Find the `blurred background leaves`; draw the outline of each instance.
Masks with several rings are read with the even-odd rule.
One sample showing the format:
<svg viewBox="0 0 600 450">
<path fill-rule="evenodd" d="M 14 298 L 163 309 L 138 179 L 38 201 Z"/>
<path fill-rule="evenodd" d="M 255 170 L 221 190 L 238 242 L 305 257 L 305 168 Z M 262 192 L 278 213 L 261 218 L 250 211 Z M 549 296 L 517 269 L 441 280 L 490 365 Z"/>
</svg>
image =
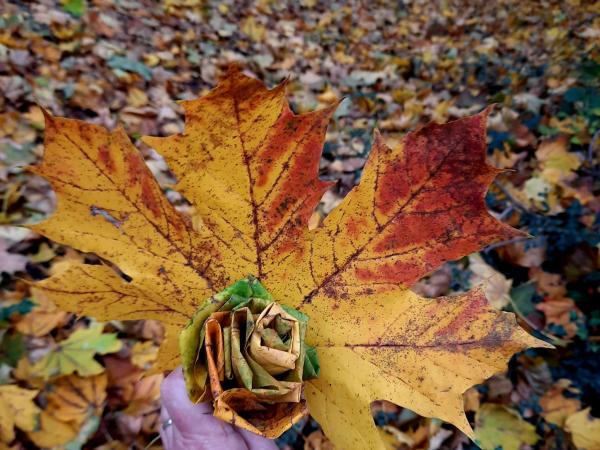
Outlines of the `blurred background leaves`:
<svg viewBox="0 0 600 450">
<path fill-rule="evenodd" d="M 339 181 L 325 196 L 310 222 L 314 227 L 359 180 L 375 127 L 392 146 L 404 133 L 429 121 L 447 121 L 476 112 L 495 103 L 488 130 L 490 163 L 505 169 L 487 194 L 488 207 L 498 217 L 532 236 L 494 244 L 480 253 L 445 265 L 413 288 L 429 298 L 461 292 L 484 281 L 487 296 L 495 307 L 514 312 L 524 328 L 557 346 L 555 351 L 531 350 L 514 357 L 506 372 L 465 393 L 465 408 L 481 444 L 487 448 L 600 449 L 600 310 L 599 306 L 600 178 L 600 3 L 586 0 L 336 1 L 303 0 L 299 1 L 101 0 L 5 0 L 0 9 L 0 225 L 0 409 L 9 395 L 24 395 L 30 411 L 44 411 L 36 425 L 24 420 L 1 424 L 0 448 L 141 449 L 157 434 L 161 374 L 141 378 L 155 356 L 163 331 L 154 321 L 100 323 L 61 312 L 38 292 L 31 291 L 28 281 L 45 278 L 65 259 L 99 263 L 98 258 L 52 243 L 17 225 L 43 218 L 54 208 L 54 197 L 46 182 L 25 172 L 24 165 L 35 163 L 43 152 L 43 106 L 53 113 L 113 127 L 121 123 L 145 155 L 147 163 L 177 208 L 188 212 L 191 206 L 171 187 L 174 180 L 163 159 L 136 139 L 143 134 L 166 135 L 182 131 L 183 123 L 177 100 L 192 98 L 211 88 L 227 64 L 236 63 L 271 86 L 289 77 L 289 96 L 296 113 L 321 108 L 344 98 L 329 129 L 321 163 L 321 177 Z M 464 449 L 477 448 L 454 428 L 384 401 L 372 404 L 374 418 L 391 449 Z M 77 333 L 97 330 L 120 343 L 94 357 L 98 374 L 38 371 L 41 364 Z M 331 446 L 309 418 L 291 429 L 279 442 L 282 448 L 330 450 Z"/>
</svg>

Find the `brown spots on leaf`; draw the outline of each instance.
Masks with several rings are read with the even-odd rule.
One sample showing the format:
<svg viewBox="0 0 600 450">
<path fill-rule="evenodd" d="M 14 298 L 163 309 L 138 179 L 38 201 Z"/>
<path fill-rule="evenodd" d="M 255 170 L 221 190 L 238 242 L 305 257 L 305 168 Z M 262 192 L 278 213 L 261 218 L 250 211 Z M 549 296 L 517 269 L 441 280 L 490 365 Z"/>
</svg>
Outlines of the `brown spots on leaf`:
<svg viewBox="0 0 600 450">
<path fill-rule="evenodd" d="M 136 152 L 131 152 L 126 155 L 126 162 L 128 178 L 128 183 L 129 187 L 136 185 L 141 179 L 147 176 L 147 168 L 144 163 L 141 156 Z"/>
<path fill-rule="evenodd" d="M 105 145 L 101 145 L 98 149 L 98 157 L 100 162 L 107 171 L 111 173 L 115 171 L 115 162 L 112 157 L 110 151 L 109 147 Z"/>
<path fill-rule="evenodd" d="M 92 140 L 96 133 L 98 129 L 94 126 L 85 122 L 81 121 L 74 121 L 75 126 L 77 129 L 77 134 L 87 145 L 91 144 Z"/>
<path fill-rule="evenodd" d="M 481 291 L 471 296 L 471 300 L 466 305 L 446 326 L 437 331 L 437 336 L 442 338 L 459 334 L 462 330 L 467 329 L 483 314 L 488 307 L 487 301 L 483 292 Z"/>
<path fill-rule="evenodd" d="M 143 178 L 141 181 L 141 198 L 144 205 L 151 211 L 155 218 L 160 217 L 161 213 L 161 198 L 157 196 L 163 194 L 157 190 L 152 180 L 148 178 Z"/>
<path fill-rule="evenodd" d="M 219 148 L 223 147 L 224 142 L 223 137 L 215 133 L 209 131 L 208 133 L 207 131 L 207 137 L 210 143 L 212 148 Z"/>
<path fill-rule="evenodd" d="M 332 284 L 327 284 L 324 289 L 324 294 L 331 299 L 335 299 L 338 297 L 339 291 L 339 290 L 335 288 L 338 287 Z"/>
<path fill-rule="evenodd" d="M 406 281 L 414 279 L 422 272 L 422 268 L 418 261 L 403 261 L 399 260 L 394 262 L 380 264 L 376 267 L 360 267 L 356 268 L 355 273 L 357 279 L 365 283 L 381 283 L 400 284 L 404 285 Z"/>
<path fill-rule="evenodd" d="M 162 212 L 161 200 L 160 196 L 162 195 L 143 160 L 140 153 L 132 152 L 127 155 L 126 160 L 128 179 L 128 187 L 131 188 L 136 185 L 139 185 L 141 190 L 141 199 L 145 207 L 149 209 L 155 218 L 160 217 Z"/>
<path fill-rule="evenodd" d="M 286 236 L 286 239 L 282 239 L 275 247 L 274 256 L 284 256 L 292 254 L 296 262 L 299 262 L 301 258 L 304 254 L 304 247 L 298 245 L 296 238 L 300 237 L 300 233 L 296 232 L 294 235 L 290 235 Z"/>
<path fill-rule="evenodd" d="M 348 235 L 351 239 L 357 239 L 361 233 L 365 231 L 368 225 L 367 219 L 363 216 L 352 216 L 348 221 L 346 226 L 346 230 Z"/>
</svg>

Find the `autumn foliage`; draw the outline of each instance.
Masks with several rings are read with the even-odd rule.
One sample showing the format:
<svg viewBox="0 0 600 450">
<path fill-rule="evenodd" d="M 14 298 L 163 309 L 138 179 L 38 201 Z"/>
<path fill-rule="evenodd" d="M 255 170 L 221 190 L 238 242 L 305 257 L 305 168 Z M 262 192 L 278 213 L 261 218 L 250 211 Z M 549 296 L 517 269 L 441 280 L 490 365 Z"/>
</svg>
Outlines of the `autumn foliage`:
<svg viewBox="0 0 600 450">
<path fill-rule="evenodd" d="M 517 236 L 517 231 L 488 215 L 483 195 L 499 170 L 485 163 L 487 111 L 442 125 L 430 124 L 406 135 L 399 145 L 389 148 L 377 133 L 359 185 L 313 230 L 307 221 L 329 184 L 318 179 L 318 166 L 326 128 L 335 107 L 298 115 L 291 111 L 285 97 L 285 83 L 269 90 L 260 82 L 232 68 L 209 95 L 182 103 L 186 115 L 185 132 L 165 138 L 145 137 L 144 141 L 162 154 L 178 180 L 175 188 L 194 205 L 191 217 L 180 213 L 172 206 L 122 128 L 112 132 L 93 124 L 47 115 L 43 163 L 30 169 L 50 181 L 59 201 L 54 215 L 31 228 L 55 241 L 100 256 L 104 264 L 65 263 L 55 275 L 35 286 L 61 309 L 106 320 L 157 319 L 166 329 L 155 370 L 171 369 L 179 364 L 178 335 L 203 300 L 249 274 L 257 277 L 278 301 L 311 317 L 306 342 L 318 350 L 321 375 L 304 386 L 310 412 L 338 448 L 385 448 L 370 413 L 371 401 L 386 399 L 422 414 L 443 419 L 474 436 L 463 410 L 463 391 L 505 368 L 510 356 L 530 346 L 548 346 L 520 329 L 513 314 L 497 311 L 488 304 L 481 289 L 448 298 L 424 299 L 408 289 L 412 283 L 449 260 L 459 258 L 494 242 Z M 108 338 L 93 352 L 115 351 Z M 40 371 L 52 373 L 59 361 L 48 360 Z M 7 391 L 2 395 L 32 397 L 36 393 Z M 30 432 L 31 425 L 17 422 L 13 425 Z M 57 420 L 45 411 L 42 420 Z"/>
</svg>

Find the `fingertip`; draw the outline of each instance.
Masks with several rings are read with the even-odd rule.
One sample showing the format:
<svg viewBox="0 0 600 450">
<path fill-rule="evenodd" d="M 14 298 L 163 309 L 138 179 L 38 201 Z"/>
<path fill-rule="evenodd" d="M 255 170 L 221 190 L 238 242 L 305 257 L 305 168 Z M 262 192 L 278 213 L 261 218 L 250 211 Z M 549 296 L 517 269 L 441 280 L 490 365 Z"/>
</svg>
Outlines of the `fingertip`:
<svg viewBox="0 0 600 450">
<path fill-rule="evenodd" d="M 181 368 L 177 368 L 166 377 L 161 386 L 161 401 L 163 406 L 169 415 L 174 421 L 180 418 L 184 418 L 191 414 L 194 416 L 200 414 L 212 414 L 212 405 L 209 403 L 203 403 L 195 404 L 191 402 L 188 395 L 182 373 Z"/>
<path fill-rule="evenodd" d="M 185 391 L 185 382 L 183 376 L 181 367 L 176 367 L 163 381 L 161 387 L 161 395 L 169 395 L 175 392 L 180 391 L 182 386 Z"/>
</svg>

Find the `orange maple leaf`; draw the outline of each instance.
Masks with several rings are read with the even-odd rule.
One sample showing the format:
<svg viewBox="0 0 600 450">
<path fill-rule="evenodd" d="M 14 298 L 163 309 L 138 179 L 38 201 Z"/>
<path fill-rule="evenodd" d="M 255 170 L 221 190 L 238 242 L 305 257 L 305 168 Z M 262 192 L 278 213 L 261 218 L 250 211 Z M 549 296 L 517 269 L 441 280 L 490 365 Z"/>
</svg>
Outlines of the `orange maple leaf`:
<svg viewBox="0 0 600 450">
<path fill-rule="evenodd" d="M 318 167 L 325 133 L 333 108 L 295 116 L 285 99 L 285 83 L 269 91 L 260 82 L 231 69 L 215 89 L 200 99 L 182 102 L 186 114 L 185 133 L 165 138 L 145 138 L 165 159 L 179 180 L 176 187 L 195 207 L 192 220 L 178 213 L 163 195 L 139 153 L 121 129 L 114 132 L 78 121 L 46 116 L 46 149 L 42 165 L 33 169 L 50 181 L 58 196 L 57 213 L 33 229 L 54 240 L 109 259 L 132 280 L 128 282 L 107 266 L 75 264 L 39 285 L 56 304 L 72 312 L 108 319 L 159 319 L 166 325 L 167 337 L 158 356 L 159 368 L 171 368 L 178 364 L 177 334 L 203 300 L 249 274 L 256 275 L 277 300 L 310 315 L 307 343 L 317 348 L 321 365 L 321 377 L 306 384 L 309 409 L 338 448 L 385 448 L 370 414 L 370 401 L 385 398 L 424 415 L 446 419 L 471 436 L 473 432 L 464 414 L 462 392 L 503 368 L 512 354 L 530 346 L 548 346 L 519 328 L 513 315 L 491 309 L 480 289 L 457 297 L 426 300 L 409 291 L 408 286 L 444 262 L 464 256 L 492 242 L 515 236 L 518 232 L 487 214 L 484 193 L 499 170 L 485 163 L 487 111 L 443 125 L 431 124 L 405 136 L 399 147 L 390 150 L 377 133 L 361 182 L 316 230 L 307 230 L 308 219 L 329 184 L 318 179 Z"/>
</svg>

